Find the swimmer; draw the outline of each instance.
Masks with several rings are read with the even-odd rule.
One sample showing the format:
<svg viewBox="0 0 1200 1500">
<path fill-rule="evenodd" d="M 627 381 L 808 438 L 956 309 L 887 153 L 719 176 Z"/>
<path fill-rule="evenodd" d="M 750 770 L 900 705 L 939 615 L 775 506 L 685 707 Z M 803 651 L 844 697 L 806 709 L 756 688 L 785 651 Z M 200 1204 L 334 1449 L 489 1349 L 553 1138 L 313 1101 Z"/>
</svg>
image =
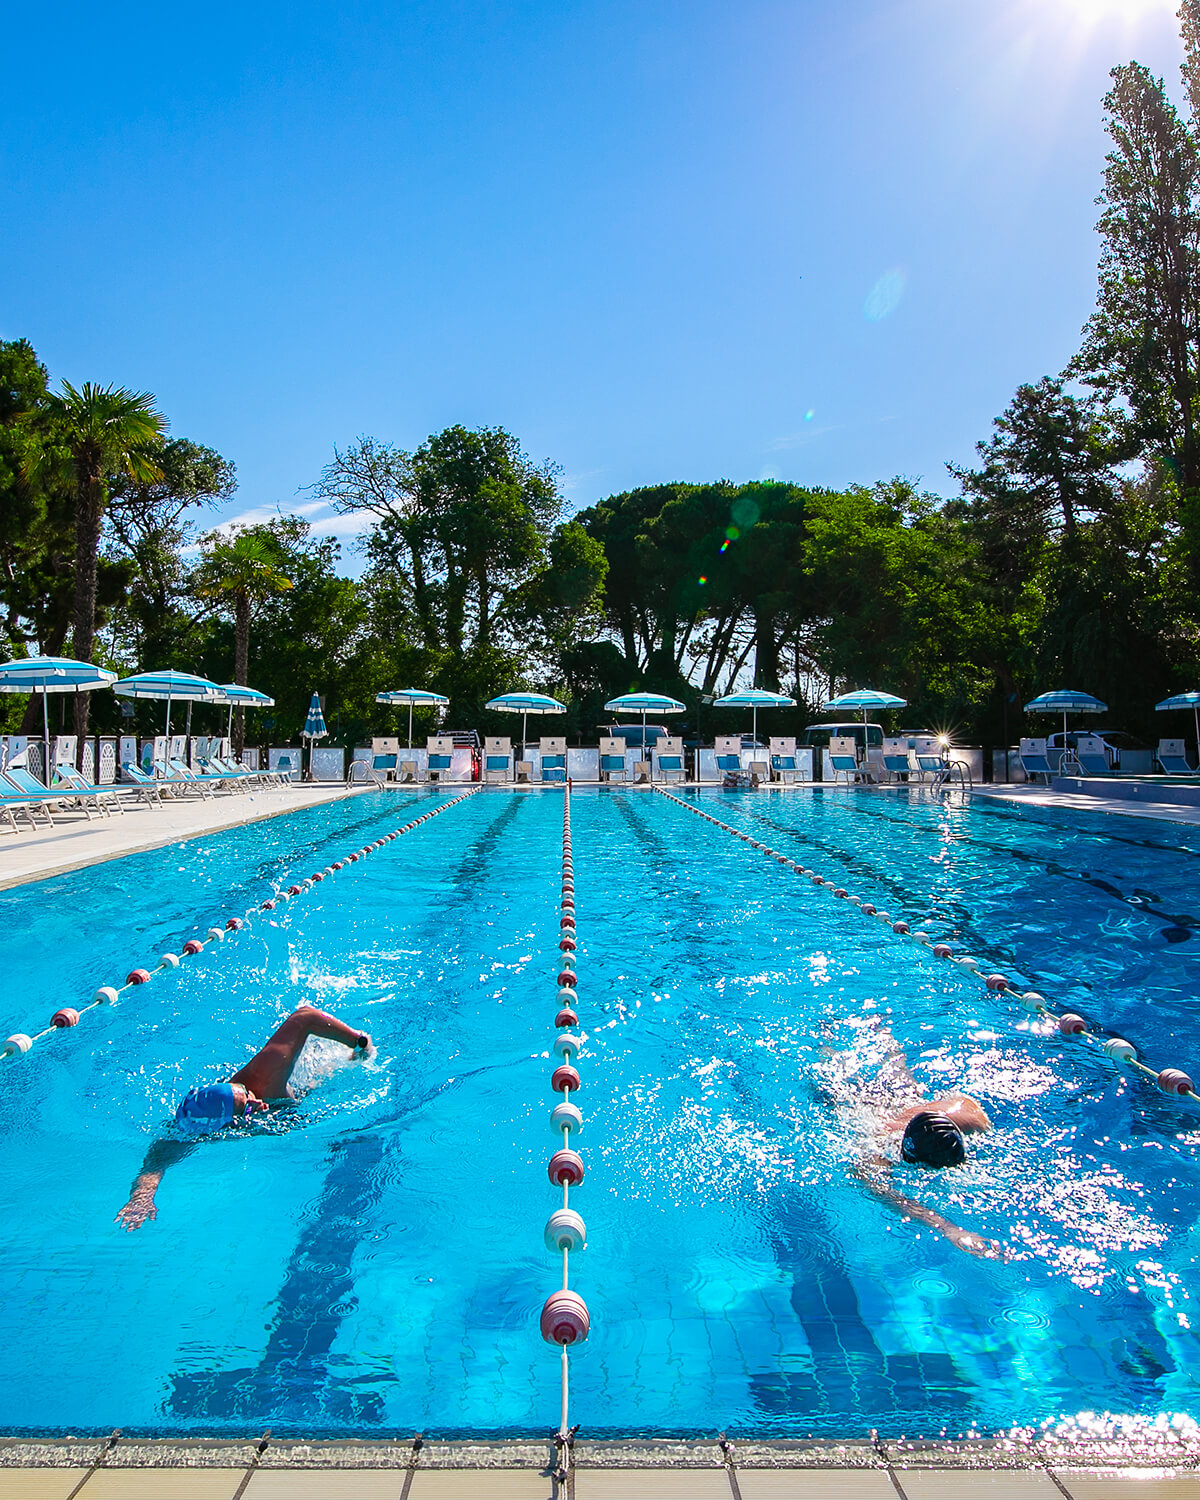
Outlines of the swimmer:
<svg viewBox="0 0 1200 1500">
<path fill-rule="evenodd" d="M 367 1054 L 371 1046 L 370 1036 L 311 1006 L 303 1005 L 285 1020 L 256 1055 L 226 1081 L 191 1090 L 177 1108 L 175 1119 L 178 1126 L 196 1136 L 220 1130 L 240 1119 L 247 1123 L 255 1116 L 296 1098 L 289 1081 L 308 1037 L 318 1037 L 342 1043 L 357 1053 Z M 166 1169 L 189 1154 L 195 1147 L 194 1141 L 158 1140 L 150 1148 L 132 1188 L 130 1198 L 114 1219 L 130 1231 L 157 1217 L 155 1195 Z"/>
<path fill-rule="evenodd" d="M 924 1090 L 909 1068 L 904 1053 L 888 1029 L 880 1025 L 877 1035 L 887 1049 L 885 1060 L 873 1079 L 856 1093 L 857 1100 L 865 1101 L 877 1116 L 870 1143 L 853 1168 L 856 1178 L 888 1205 L 942 1234 L 959 1248 L 972 1255 L 1001 1259 L 1004 1247 L 958 1225 L 896 1189 L 891 1182 L 897 1161 L 932 1169 L 961 1165 L 966 1160 L 966 1137 L 991 1130 L 991 1122 L 980 1102 L 958 1091 L 926 1099 Z M 893 1142 L 899 1136 L 898 1151 Z"/>
</svg>

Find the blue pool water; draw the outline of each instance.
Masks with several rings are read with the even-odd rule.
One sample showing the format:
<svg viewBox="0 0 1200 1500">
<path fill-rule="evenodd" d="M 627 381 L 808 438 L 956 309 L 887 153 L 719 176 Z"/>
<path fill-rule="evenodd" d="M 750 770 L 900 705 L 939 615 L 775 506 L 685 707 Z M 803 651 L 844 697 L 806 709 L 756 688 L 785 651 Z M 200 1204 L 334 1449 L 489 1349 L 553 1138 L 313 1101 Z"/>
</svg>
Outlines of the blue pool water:
<svg viewBox="0 0 1200 1500">
<path fill-rule="evenodd" d="M 1012 1002 L 658 795 L 584 789 L 573 794 L 587 1180 L 571 1197 L 590 1233 L 571 1275 L 593 1312 L 592 1338 L 572 1353 L 572 1417 L 586 1433 L 937 1434 L 1049 1421 L 1200 1416 L 1191 1280 L 1200 1237 L 1200 1110 L 1149 1089 L 1086 1046 L 1044 1033 Z M 546 1179 L 562 796 L 482 792 L 195 959 L 0 1066 L 0 1272 L 7 1340 L 0 1372 L 0 1430 L 500 1434 L 550 1430 L 558 1418 L 557 1361 L 537 1332 L 537 1312 L 559 1275 L 541 1230 L 558 1197 Z M 1200 1069 L 1196 1022 L 1200 940 L 1200 835 L 1173 825 L 992 806 L 953 807 L 906 793 L 690 794 L 742 828 L 1132 1040 L 1154 1064 Z M 0 894 L 1 1035 L 26 1030 L 208 927 L 443 800 L 437 792 L 368 795 Z M 187 1086 L 229 1074 L 300 1001 L 330 1009 L 375 1036 L 379 1056 L 364 1064 L 323 1043 L 301 1061 L 310 1090 L 288 1123 L 207 1142 L 165 1176 L 157 1220 L 128 1235 L 112 1223 L 145 1152 Z M 929 1089 L 965 1088 L 982 1099 L 998 1128 L 951 1174 L 900 1168 L 896 1182 L 944 1215 L 1011 1248 L 1005 1262 L 973 1258 L 869 1196 L 851 1172 L 868 1115 L 859 1098 L 892 1035 Z"/>
</svg>

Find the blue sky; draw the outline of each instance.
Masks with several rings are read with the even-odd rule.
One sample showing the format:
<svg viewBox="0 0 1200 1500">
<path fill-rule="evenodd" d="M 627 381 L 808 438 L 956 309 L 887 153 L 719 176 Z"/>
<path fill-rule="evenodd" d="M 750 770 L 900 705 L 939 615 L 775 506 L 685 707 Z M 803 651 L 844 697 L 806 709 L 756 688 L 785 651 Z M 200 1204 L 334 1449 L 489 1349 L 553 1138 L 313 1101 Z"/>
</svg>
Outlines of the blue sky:
<svg viewBox="0 0 1200 1500">
<path fill-rule="evenodd" d="M 410 447 L 449 422 L 507 426 L 534 457 L 557 460 L 573 507 L 642 483 L 774 476 L 832 486 L 904 474 L 948 494 L 947 460 L 966 461 L 1019 382 L 1059 370 L 1075 349 L 1096 282 L 1095 204 L 1105 147 L 1101 103 L 1110 66 L 1134 56 L 1162 74 L 1178 100 L 1179 45 L 1170 0 L 822 0 L 524 0 L 99 7 L 17 7 L 5 17 L 7 69 L 0 101 L 0 337 L 28 336 L 55 376 L 153 390 L 177 433 L 212 445 L 238 464 L 241 488 L 227 515 L 296 508 L 336 445 L 365 432 Z M 314 524 L 347 537 L 345 525 L 312 508 Z"/>
</svg>

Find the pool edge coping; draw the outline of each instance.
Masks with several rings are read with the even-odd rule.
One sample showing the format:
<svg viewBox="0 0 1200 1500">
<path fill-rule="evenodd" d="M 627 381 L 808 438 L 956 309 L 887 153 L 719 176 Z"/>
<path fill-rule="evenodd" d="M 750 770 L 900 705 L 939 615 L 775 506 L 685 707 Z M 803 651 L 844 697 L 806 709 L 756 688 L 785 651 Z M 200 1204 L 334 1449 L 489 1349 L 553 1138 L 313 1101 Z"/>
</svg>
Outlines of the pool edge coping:
<svg viewBox="0 0 1200 1500">
<path fill-rule="evenodd" d="M 1194 1472 L 1200 1464 L 1200 1438 L 1153 1442 L 1129 1437 L 1066 1440 L 1035 1434 L 992 1438 L 922 1440 L 705 1438 L 575 1439 L 571 1466 L 577 1470 L 887 1470 L 1115 1472 Z M 371 1470 L 537 1471 L 548 1474 L 555 1467 L 556 1441 L 553 1435 L 491 1440 L 406 1438 L 321 1439 L 279 1438 L 125 1438 L 115 1434 L 106 1438 L 16 1438 L 0 1435 L 0 1469 L 156 1469 Z"/>
</svg>

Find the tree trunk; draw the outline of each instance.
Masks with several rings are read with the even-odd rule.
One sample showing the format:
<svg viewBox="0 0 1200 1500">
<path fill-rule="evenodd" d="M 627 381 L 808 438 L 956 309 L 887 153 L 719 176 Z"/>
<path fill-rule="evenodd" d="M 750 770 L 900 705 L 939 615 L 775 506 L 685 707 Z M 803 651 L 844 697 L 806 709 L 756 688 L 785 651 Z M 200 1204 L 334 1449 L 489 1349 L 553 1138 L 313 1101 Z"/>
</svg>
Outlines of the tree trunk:
<svg viewBox="0 0 1200 1500">
<path fill-rule="evenodd" d="M 235 596 L 234 606 L 235 622 L 235 643 L 234 682 L 243 686 L 247 685 L 251 613 L 251 602 L 248 592 L 240 591 Z M 245 743 L 245 707 L 239 707 L 235 710 L 232 734 L 232 747 L 235 760 L 240 760 Z"/>
<path fill-rule="evenodd" d="M 75 583 L 73 634 L 73 649 L 76 659 L 91 663 L 94 649 L 98 562 L 105 493 L 98 454 L 84 453 L 77 460 Z M 87 733 L 90 694 L 78 692 L 75 696 L 74 733 L 78 736 L 77 765 L 83 766 L 83 741 Z"/>
<path fill-rule="evenodd" d="M 755 615 L 755 659 L 754 686 L 761 689 L 778 692 L 780 675 L 779 646 L 775 633 L 775 615 L 765 610 Z"/>
</svg>

